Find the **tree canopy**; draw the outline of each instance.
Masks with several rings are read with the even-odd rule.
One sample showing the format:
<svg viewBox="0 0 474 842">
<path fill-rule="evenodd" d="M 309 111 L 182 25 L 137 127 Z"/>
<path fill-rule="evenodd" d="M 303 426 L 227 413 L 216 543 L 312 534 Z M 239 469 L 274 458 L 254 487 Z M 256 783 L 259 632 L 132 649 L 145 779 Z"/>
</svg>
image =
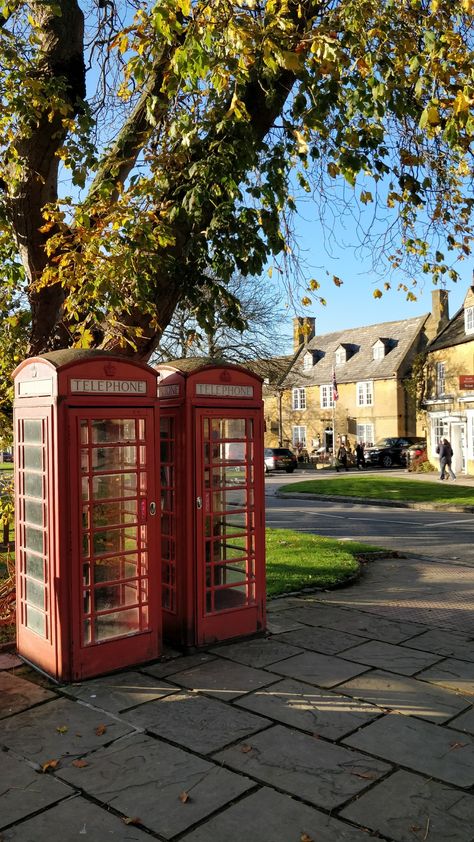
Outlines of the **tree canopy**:
<svg viewBox="0 0 474 842">
<path fill-rule="evenodd" d="M 298 211 L 298 193 L 309 196 L 321 207 L 342 179 L 362 207 L 373 206 L 379 241 L 392 268 L 430 273 L 436 282 L 456 275 L 455 260 L 469 256 L 472 231 L 473 50 L 472 46 L 473 0 L 133 0 L 43 0 L 39 2 L 0 1 L 0 301 L 5 321 L 0 338 L 13 359 L 26 333 L 29 353 L 73 345 L 113 349 L 148 360 L 181 300 L 192 308 L 201 327 L 211 322 L 217 301 L 226 303 L 225 319 L 236 328 L 244 326 L 237 297 L 225 287 L 236 271 L 245 276 L 259 274 L 273 259 L 283 266 L 291 257 L 291 216 Z M 307 298 L 318 294 L 318 280 L 306 277 Z"/>
</svg>

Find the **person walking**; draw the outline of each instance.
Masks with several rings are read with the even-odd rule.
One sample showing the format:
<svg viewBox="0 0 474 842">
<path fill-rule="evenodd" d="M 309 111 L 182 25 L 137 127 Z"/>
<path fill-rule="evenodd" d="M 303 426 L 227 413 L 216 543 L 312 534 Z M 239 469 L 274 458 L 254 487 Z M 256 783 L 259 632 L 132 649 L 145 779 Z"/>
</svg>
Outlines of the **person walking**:
<svg viewBox="0 0 474 842">
<path fill-rule="evenodd" d="M 363 470 L 365 467 L 365 460 L 364 445 L 362 442 L 358 442 L 355 449 L 356 457 L 356 466 L 358 470 Z"/>
<path fill-rule="evenodd" d="M 437 449 L 440 459 L 440 480 L 444 480 L 448 478 L 445 470 L 447 470 L 452 480 L 457 480 L 451 466 L 453 451 L 450 443 L 448 439 L 444 438 L 440 443 Z"/>
<path fill-rule="evenodd" d="M 347 451 L 345 446 L 342 442 L 338 449 L 336 456 L 336 472 L 339 472 L 339 467 L 343 468 L 347 471 L 349 470 L 348 463 L 348 456 Z"/>
</svg>

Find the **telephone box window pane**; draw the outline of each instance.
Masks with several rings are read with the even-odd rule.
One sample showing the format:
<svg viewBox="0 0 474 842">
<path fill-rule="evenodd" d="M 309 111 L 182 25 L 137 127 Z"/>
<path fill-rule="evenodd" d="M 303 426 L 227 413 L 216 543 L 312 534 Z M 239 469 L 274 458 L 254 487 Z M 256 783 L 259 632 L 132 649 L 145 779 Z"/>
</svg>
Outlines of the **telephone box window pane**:
<svg viewBox="0 0 474 842">
<path fill-rule="evenodd" d="M 25 521 L 32 524 L 43 526 L 43 504 L 32 500 L 27 499 L 25 502 Z"/>
<path fill-rule="evenodd" d="M 85 420 L 81 420 L 80 425 L 80 443 L 83 444 L 87 445 L 89 440 L 88 429 L 88 422 Z"/>
<path fill-rule="evenodd" d="M 40 611 L 26 604 L 26 627 L 35 632 L 42 637 L 46 637 L 46 622 L 45 615 Z"/>
<path fill-rule="evenodd" d="M 110 499 L 131 496 L 135 496 L 137 489 L 137 476 L 134 472 L 127 474 L 112 474 L 93 478 L 93 499 Z"/>
<path fill-rule="evenodd" d="M 243 586 L 217 590 L 214 594 L 215 611 L 220 611 L 243 606 L 248 604 L 247 591 L 247 585 L 241 585 Z"/>
<path fill-rule="evenodd" d="M 122 562 L 122 558 L 108 558 L 106 559 L 99 559 L 94 562 L 94 583 L 100 583 L 106 581 L 115 581 L 121 578 Z"/>
<path fill-rule="evenodd" d="M 99 527 L 124 524 L 132 523 L 136 523 L 138 518 L 137 511 L 137 500 L 121 500 L 111 503 L 97 503 L 92 508 L 92 523 L 94 527 Z"/>
<path fill-rule="evenodd" d="M 136 529 L 111 529 L 93 533 L 93 549 L 94 555 L 98 555 L 126 550 L 134 550 L 138 548 Z"/>
<path fill-rule="evenodd" d="M 42 443 L 42 422 L 39 420 L 24 420 L 24 431 L 23 438 L 25 443 L 31 443 L 29 444 L 38 443 L 38 444 Z"/>
<path fill-rule="evenodd" d="M 82 499 L 86 502 L 89 498 L 89 482 L 88 478 L 83 478 L 82 481 Z"/>
<path fill-rule="evenodd" d="M 145 423 L 144 419 L 138 419 L 138 439 L 142 442 L 145 438 Z"/>
<path fill-rule="evenodd" d="M 107 419 L 105 420 L 91 420 L 91 426 L 92 444 L 98 444 L 135 441 L 136 437 L 135 424 L 135 419 Z"/>
<path fill-rule="evenodd" d="M 223 463 L 229 462 L 234 463 L 236 462 L 241 463 L 245 462 L 246 456 L 246 443 L 242 442 L 228 442 L 220 444 L 219 461 Z"/>
<path fill-rule="evenodd" d="M 29 552 L 26 552 L 25 557 L 25 572 L 27 576 L 32 577 L 41 581 L 45 580 L 44 571 L 44 566 L 43 557 L 35 555 Z"/>
<path fill-rule="evenodd" d="M 140 446 L 139 449 L 139 462 L 141 466 L 146 465 L 146 446 Z"/>
<path fill-rule="evenodd" d="M 125 578 L 130 578 L 138 576 L 139 570 L 138 559 L 137 555 L 124 556 L 124 574 Z"/>
<path fill-rule="evenodd" d="M 83 564 L 83 586 L 91 585 L 90 584 L 90 564 L 86 563 L 88 564 Z"/>
<path fill-rule="evenodd" d="M 82 540 L 82 556 L 87 559 L 90 555 L 90 543 L 89 536 L 84 534 L 83 533 Z"/>
<path fill-rule="evenodd" d="M 214 434 L 221 439 L 246 439 L 246 424 L 245 419 L 212 419 L 211 426 L 212 434 Z"/>
<path fill-rule="evenodd" d="M 165 438 L 169 437 L 171 431 L 172 423 L 171 425 L 172 418 L 163 416 L 160 419 L 160 437 Z"/>
<path fill-rule="evenodd" d="M 104 587 L 99 587 L 95 589 L 95 607 L 96 611 L 100 611 L 109 609 L 118 608 L 127 605 L 136 604 L 138 601 L 138 596 L 137 587 L 130 583 Z"/>
<path fill-rule="evenodd" d="M 24 460 L 25 468 L 30 469 L 41 471 L 43 466 L 42 461 L 42 448 L 34 446 L 24 446 Z"/>
<path fill-rule="evenodd" d="M 29 605 L 32 605 L 44 610 L 44 600 L 45 586 L 36 580 L 27 578 L 26 583 L 26 599 Z"/>
<path fill-rule="evenodd" d="M 83 508 L 82 517 L 82 528 L 87 531 L 90 527 L 89 516 L 89 509 L 90 508 L 87 507 Z"/>
<path fill-rule="evenodd" d="M 140 473 L 140 492 L 144 493 L 145 492 L 147 491 L 147 475 L 144 471 L 143 473 Z"/>
<path fill-rule="evenodd" d="M 84 645 L 87 645 L 91 643 L 91 621 L 88 619 L 83 622 L 83 641 Z"/>
<path fill-rule="evenodd" d="M 140 630 L 140 609 L 136 608 L 95 617 L 94 621 L 95 639 L 99 641 L 126 635 L 134 633 Z"/>
<path fill-rule="evenodd" d="M 43 479 L 41 474 L 29 473 L 24 475 L 25 494 L 29 497 L 35 497 L 41 499 L 43 498 Z"/>
<path fill-rule="evenodd" d="M 43 532 L 39 530 L 35 529 L 31 527 L 26 527 L 25 532 L 25 545 L 27 549 L 31 550 L 40 554 L 43 554 Z"/>
<path fill-rule="evenodd" d="M 126 447 L 100 448 L 92 448 L 91 463 L 92 470 L 97 471 L 106 470 L 110 468 L 117 469 L 121 469 L 135 467 L 137 463 L 136 447 L 132 446 Z"/>
</svg>

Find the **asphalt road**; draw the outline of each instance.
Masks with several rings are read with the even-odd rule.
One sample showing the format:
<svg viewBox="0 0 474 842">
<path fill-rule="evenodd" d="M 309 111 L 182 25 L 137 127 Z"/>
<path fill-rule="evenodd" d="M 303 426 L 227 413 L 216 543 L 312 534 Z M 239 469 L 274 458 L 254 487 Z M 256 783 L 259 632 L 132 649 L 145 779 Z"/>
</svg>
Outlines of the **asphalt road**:
<svg viewBox="0 0 474 842">
<path fill-rule="evenodd" d="M 358 540 L 394 550 L 450 561 L 455 560 L 461 563 L 474 564 L 474 514 L 417 510 L 366 505 L 357 503 L 320 501 L 305 499 L 279 498 L 275 496 L 277 488 L 289 482 L 305 480 L 308 475 L 296 474 L 290 478 L 274 475 L 266 477 L 265 482 L 267 516 L 266 520 L 267 526 L 277 528 L 288 528 L 343 540 Z"/>
</svg>

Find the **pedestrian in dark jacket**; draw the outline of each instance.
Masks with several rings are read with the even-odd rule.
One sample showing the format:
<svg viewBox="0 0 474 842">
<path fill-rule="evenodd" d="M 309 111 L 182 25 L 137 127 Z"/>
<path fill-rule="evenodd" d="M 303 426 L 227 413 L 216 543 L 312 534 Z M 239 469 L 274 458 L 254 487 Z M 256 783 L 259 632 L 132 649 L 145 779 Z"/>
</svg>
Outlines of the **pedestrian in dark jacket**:
<svg viewBox="0 0 474 842">
<path fill-rule="evenodd" d="M 356 456 L 356 466 L 358 470 L 363 470 L 365 467 L 365 458 L 364 447 L 363 443 L 359 442 L 356 446 L 355 450 Z"/>
<path fill-rule="evenodd" d="M 440 459 L 440 475 L 439 479 L 442 480 L 447 479 L 446 470 L 448 471 L 452 480 L 457 479 L 451 467 L 453 452 L 451 445 L 448 439 L 444 438 L 440 443 L 437 449 Z"/>
<path fill-rule="evenodd" d="M 341 444 L 338 449 L 336 456 L 337 461 L 336 464 L 336 471 L 339 472 L 339 468 L 342 467 L 347 471 L 349 470 L 348 465 L 348 456 L 347 451 L 344 445 L 345 444 Z"/>
</svg>

